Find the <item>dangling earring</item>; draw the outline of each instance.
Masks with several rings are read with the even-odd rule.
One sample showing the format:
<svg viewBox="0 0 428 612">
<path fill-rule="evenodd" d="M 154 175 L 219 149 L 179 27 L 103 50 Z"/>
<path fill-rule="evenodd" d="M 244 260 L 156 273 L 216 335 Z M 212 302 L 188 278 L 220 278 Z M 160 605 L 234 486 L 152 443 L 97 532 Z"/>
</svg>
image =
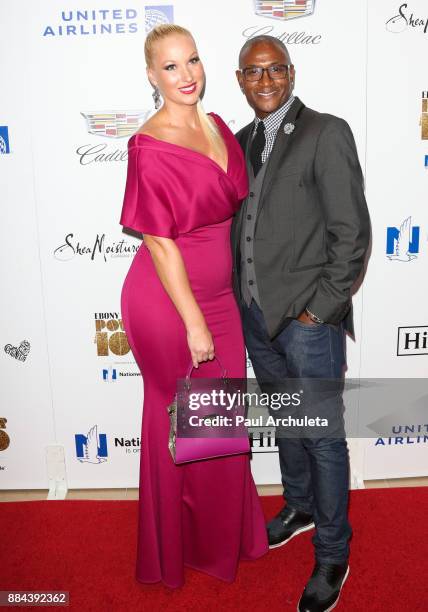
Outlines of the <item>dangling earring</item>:
<svg viewBox="0 0 428 612">
<path fill-rule="evenodd" d="M 161 105 L 161 99 L 159 90 L 157 86 L 155 86 L 152 95 L 154 102 L 155 109 L 158 109 Z"/>
</svg>

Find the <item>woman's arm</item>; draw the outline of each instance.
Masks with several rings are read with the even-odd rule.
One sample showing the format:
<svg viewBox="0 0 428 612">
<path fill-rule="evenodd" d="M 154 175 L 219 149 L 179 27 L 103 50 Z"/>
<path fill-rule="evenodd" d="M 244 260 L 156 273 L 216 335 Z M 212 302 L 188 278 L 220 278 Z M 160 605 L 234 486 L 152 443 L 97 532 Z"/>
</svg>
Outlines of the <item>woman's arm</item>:
<svg viewBox="0 0 428 612">
<path fill-rule="evenodd" d="M 180 252 L 173 239 L 144 234 L 144 243 L 149 250 L 159 278 L 181 317 L 187 332 L 187 340 L 193 364 L 196 369 L 200 362 L 214 359 L 214 346 L 212 336 L 208 328 L 204 317 L 191 289 L 184 263 Z"/>
</svg>

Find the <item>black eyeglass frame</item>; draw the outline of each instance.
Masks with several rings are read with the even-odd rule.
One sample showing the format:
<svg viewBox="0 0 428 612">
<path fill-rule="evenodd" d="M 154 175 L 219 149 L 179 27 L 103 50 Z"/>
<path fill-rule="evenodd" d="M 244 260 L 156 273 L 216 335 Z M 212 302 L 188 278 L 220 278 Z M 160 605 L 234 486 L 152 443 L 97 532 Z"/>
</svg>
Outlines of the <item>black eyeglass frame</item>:
<svg viewBox="0 0 428 612">
<path fill-rule="evenodd" d="M 252 82 L 256 82 L 261 80 L 265 71 L 269 74 L 270 78 L 274 80 L 286 79 L 289 74 L 290 70 L 293 66 L 293 64 L 275 64 L 265 68 L 258 66 L 249 66 L 241 70 L 241 73 L 246 81 Z M 260 77 L 253 79 L 248 79 L 247 74 L 247 70 L 254 70 L 255 68 L 258 72 Z M 271 69 L 272 70 L 279 67 L 286 68 L 285 74 L 280 76 L 274 76 L 275 72 L 271 73 Z"/>
</svg>

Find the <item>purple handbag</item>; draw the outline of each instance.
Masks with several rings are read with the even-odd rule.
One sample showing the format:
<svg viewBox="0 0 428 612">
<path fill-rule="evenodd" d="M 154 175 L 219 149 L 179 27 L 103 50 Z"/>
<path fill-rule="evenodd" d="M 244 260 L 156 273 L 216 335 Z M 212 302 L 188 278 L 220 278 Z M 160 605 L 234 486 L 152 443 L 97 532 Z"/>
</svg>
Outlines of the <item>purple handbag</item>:
<svg viewBox="0 0 428 612">
<path fill-rule="evenodd" d="M 167 409 L 170 417 L 170 429 L 168 446 L 175 464 L 179 464 L 212 458 L 245 453 L 250 452 L 250 447 L 247 429 L 243 422 L 236 423 L 236 417 L 245 417 L 245 405 L 238 393 L 239 387 L 234 379 L 227 379 L 225 370 L 216 356 L 215 358 L 222 371 L 221 379 L 190 378 L 194 367 L 190 365 L 185 379 L 178 382 L 178 389 L 173 402 Z M 218 404 L 206 402 L 199 406 L 196 415 L 190 407 L 192 398 L 196 395 L 218 393 L 222 391 L 230 394 L 229 398 L 233 398 L 233 392 L 238 396 L 231 407 L 227 410 L 219 410 Z M 203 426 L 203 435 L 198 435 L 199 429 L 192 433 L 189 424 L 189 416 L 207 419 L 222 415 L 230 420 L 230 425 Z"/>
</svg>

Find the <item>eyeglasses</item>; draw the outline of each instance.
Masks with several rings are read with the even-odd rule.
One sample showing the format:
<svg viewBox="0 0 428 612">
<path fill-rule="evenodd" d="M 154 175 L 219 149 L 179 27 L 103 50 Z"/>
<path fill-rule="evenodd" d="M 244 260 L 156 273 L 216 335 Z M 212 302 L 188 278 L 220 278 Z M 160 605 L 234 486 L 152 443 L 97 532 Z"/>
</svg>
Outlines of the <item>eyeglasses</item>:
<svg viewBox="0 0 428 612">
<path fill-rule="evenodd" d="M 278 65 L 273 65 L 266 68 L 263 68 L 259 66 L 251 66 L 243 69 L 242 72 L 246 81 L 260 81 L 263 77 L 263 73 L 266 71 L 271 79 L 283 79 L 288 76 L 289 68 L 293 65 L 276 64 Z"/>
</svg>

